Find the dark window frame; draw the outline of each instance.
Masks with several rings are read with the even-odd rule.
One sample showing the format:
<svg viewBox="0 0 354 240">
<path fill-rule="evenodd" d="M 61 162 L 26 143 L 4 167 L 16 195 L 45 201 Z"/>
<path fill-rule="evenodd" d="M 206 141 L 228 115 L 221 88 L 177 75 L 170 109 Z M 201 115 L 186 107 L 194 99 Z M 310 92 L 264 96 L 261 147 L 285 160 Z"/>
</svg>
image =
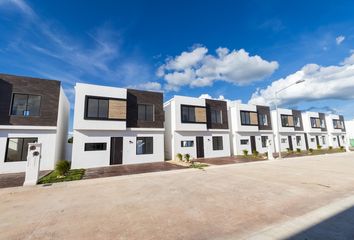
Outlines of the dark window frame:
<svg viewBox="0 0 354 240">
<path fill-rule="evenodd" d="M 295 126 L 294 120 L 294 116 L 293 115 L 285 114 L 281 114 L 280 117 L 282 127 L 287 127 L 294 128 Z M 287 126 L 283 124 L 283 119 L 282 121 L 283 117 L 286 117 L 288 120 L 288 117 L 292 117 L 293 119 L 293 125 L 289 125 Z"/>
<path fill-rule="evenodd" d="M 333 128 L 336 129 L 344 129 L 342 121 L 339 119 L 334 119 L 332 120 L 333 122 Z M 339 126 L 334 123 L 336 122 L 340 123 L 341 126 L 337 127 L 337 126 Z"/>
<path fill-rule="evenodd" d="M 32 117 L 41 117 L 42 98 L 42 95 L 38 94 L 23 93 L 17 92 L 13 92 L 11 98 L 11 103 L 9 112 L 9 116 L 20 117 L 27 117 L 25 118 Z M 27 110 L 28 106 L 28 102 L 29 96 L 35 96 L 40 97 L 39 111 L 39 115 L 31 115 L 27 116 L 23 115 L 18 115 L 12 114 L 13 107 L 14 101 L 14 97 L 16 94 L 21 95 L 25 95 L 27 96 L 26 107 L 26 111 L 29 111 Z"/>
<path fill-rule="evenodd" d="M 261 136 L 261 142 L 262 148 L 266 148 L 267 146 L 268 136 Z M 265 138 L 265 142 L 263 141 Z"/>
<path fill-rule="evenodd" d="M 240 145 L 248 145 L 249 143 L 249 139 L 240 139 Z"/>
<path fill-rule="evenodd" d="M 185 148 L 190 147 L 194 147 L 194 141 L 192 140 L 182 140 L 181 143 L 181 147 L 183 148 L 187 147 Z M 192 143 L 191 146 L 185 146 L 184 147 L 183 142 L 191 142 Z"/>
<path fill-rule="evenodd" d="M 210 119 L 212 124 L 223 124 L 223 111 L 220 109 L 210 109 Z M 220 122 L 217 122 L 218 118 L 217 114 L 220 114 Z M 213 120 L 213 116 L 214 114 L 214 118 Z M 217 121 L 212 121 L 215 120 Z"/>
<path fill-rule="evenodd" d="M 311 128 L 319 129 L 323 128 L 321 126 L 321 118 L 317 117 L 310 117 L 310 122 Z M 316 123 L 316 119 L 319 119 L 320 121 L 320 126 L 315 126 L 315 128 L 312 124 L 312 121 L 314 118 Z"/>
<path fill-rule="evenodd" d="M 10 163 L 13 162 L 23 162 L 27 161 L 27 159 L 25 160 L 21 160 L 23 159 L 16 161 L 9 161 L 7 160 L 8 154 L 9 140 L 12 139 L 23 139 L 21 140 L 28 139 L 36 139 L 36 142 L 38 142 L 38 138 L 34 137 L 8 137 L 7 139 L 5 155 L 4 162 Z M 22 141 L 21 154 L 22 157 L 23 153 L 24 145 Z"/>
<path fill-rule="evenodd" d="M 269 123 L 268 114 L 264 113 L 258 113 L 258 125 L 261 126 L 269 126 Z M 261 116 L 265 116 L 266 118 L 266 123 L 268 124 L 261 124 L 262 121 L 260 120 L 262 119 Z"/>
<path fill-rule="evenodd" d="M 205 124 L 208 122 L 197 122 L 196 120 L 192 121 L 189 121 L 183 120 L 183 114 L 182 109 L 183 107 L 187 107 L 194 108 L 194 114 L 195 112 L 195 108 L 202 108 L 206 109 L 206 106 L 199 106 L 193 105 L 181 104 L 180 107 L 180 111 L 181 123 L 185 123 L 200 124 Z M 195 120 L 195 117 L 194 118 Z"/>
<path fill-rule="evenodd" d="M 154 154 L 154 137 L 136 137 L 136 155 L 149 155 Z M 145 145 L 145 152 L 143 148 L 143 153 L 138 153 L 138 140 L 140 140 L 141 139 L 151 139 L 152 143 L 152 147 L 151 152 L 149 151 L 148 153 L 146 147 L 146 142 Z"/>
<path fill-rule="evenodd" d="M 301 145 L 302 141 L 302 137 L 300 136 L 296 136 L 296 140 L 297 146 L 301 146 L 302 144 Z M 300 144 L 299 145 L 299 143 L 300 143 Z"/>
<path fill-rule="evenodd" d="M 123 101 L 127 102 L 127 99 L 119 98 L 115 98 L 98 96 L 86 95 L 85 98 L 84 119 L 87 120 L 94 120 L 111 121 L 126 121 L 127 119 L 127 109 L 126 112 L 126 118 L 123 119 L 119 118 L 109 118 L 109 100 L 116 100 Z M 87 116 L 88 112 L 88 102 L 90 98 L 93 99 L 103 100 L 107 100 L 108 102 L 108 111 L 107 118 L 93 117 L 89 117 Z M 99 110 L 98 111 L 99 113 Z"/>
<path fill-rule="evenodd" d="M 155 104 L 147 103 L 139 103 L 137 104 L 138 106 L 138 121 L 153 122 L 155 122 Z M 145 110 L 145 111 L 144 115 L 145 119 L 139 119 L 139 105 L 142 106 L 144 106 Z M 148 113 L 147 115 L 147 106 L 152 106 L 152 120 L 148 120 L 147 117 Z"/>
<path fill-rule="evenodd" d="M 88 143 L 85 143 L 84 148 L 85 153 L 87 151 L 106 151 L 107 149 L 107 143 L 105 142 L 92 142 Z M 89 145 L 93 144 L 91 145 L 95 144 L 97 145 L 99 144 L 103 146 L 102 149 L 98 149 L 92 148 L 93 149 L 88 149 L 88 145 Z"/>
<path fill-rule="evenodd" d="M 219 151 L 223 150 L 223 137 L 221 136 L 212 136 L 212 141 L 213 151 Z"/>
<path fill-rule="evenodd" d="M 241 120 L 240 122 L 242 126 L 259 126 L 259 119 L 258 112 L 256 111 L 250 111 L 244 110 L 240 110 L 240 120 Z M 251 120 L 250 113 L 256 113 L 257 117 L 257 120 L 258 124 L 251 124 Z M 243 120 L 242 116 L 242 113 L 248 113 L 249 115 L 249 124 L 245 123 L 243 123 L 242 118 Z"/>
</svg>

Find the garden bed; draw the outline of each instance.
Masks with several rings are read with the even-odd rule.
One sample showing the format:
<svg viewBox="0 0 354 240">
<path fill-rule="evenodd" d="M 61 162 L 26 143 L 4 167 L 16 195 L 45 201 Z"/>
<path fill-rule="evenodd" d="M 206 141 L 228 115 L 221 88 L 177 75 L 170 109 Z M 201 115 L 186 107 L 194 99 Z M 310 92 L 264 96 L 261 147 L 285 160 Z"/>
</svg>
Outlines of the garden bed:
<svg viewBox="0 0 354 240">
<path fill-rule="evenodd" d="M 61 178 L 57 171 L 53 171 L 41 178 L 38 182 L 38 184 L 47 184 L 61 182 L 69 181 L 80 180 L 83 178 L 85 171 L 84 169 L 72 169 L 74 170 L 70 170 L 62 177 Z"/>
</svg>

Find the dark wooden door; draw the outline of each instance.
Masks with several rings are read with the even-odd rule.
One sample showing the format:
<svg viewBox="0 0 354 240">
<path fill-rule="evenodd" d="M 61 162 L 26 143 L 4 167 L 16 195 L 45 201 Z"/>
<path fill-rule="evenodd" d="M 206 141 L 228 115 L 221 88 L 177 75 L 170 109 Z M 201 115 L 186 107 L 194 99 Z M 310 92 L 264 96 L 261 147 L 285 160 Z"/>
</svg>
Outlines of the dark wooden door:
<svg viewBox="0 0 354 240">
<path fill-rule="evenodd" d="M 340 138 L 341 137 L 337 136 L 338 146 L 341 147 Z"/>
<path fill-rule="evenodd" d="M 321 145 L 319 143 L 319 136 L 316 136 L 316 142 L 317 146 Z"/>
<path fill-rule="evenodd" d="M 251 136 L 250 138 L 251 142 L 251 148 L 252 154 L 255 150 L 256 152 L 256 145 L 255 136 Z"/>
<path fill-rule="evenodd" d="M 305 138 L 306 150 L 309 150 L 308 140 L 307 136 L 308 137 L 306 133 L 304 135 Z"/>
<path fill-rule="evenodd" d="M 290 136 L 288 136 L 289 148 L 292 152 L 293 150 L 293 146 L 292 137 Z"/>
<path fill-rule="evenodd" d="M 203 158 L 204 156 L 204 144 L 203 137 L 196 137 L 196 144 L 197 158 Z"/>
<path fill-rule="evenodd" d="M 123 141 L 123 137 L 112 137 L 111 140 L 111 146 L 110 161 L 110 165 L 122 164 L 122 159 Z"/>
</svg>

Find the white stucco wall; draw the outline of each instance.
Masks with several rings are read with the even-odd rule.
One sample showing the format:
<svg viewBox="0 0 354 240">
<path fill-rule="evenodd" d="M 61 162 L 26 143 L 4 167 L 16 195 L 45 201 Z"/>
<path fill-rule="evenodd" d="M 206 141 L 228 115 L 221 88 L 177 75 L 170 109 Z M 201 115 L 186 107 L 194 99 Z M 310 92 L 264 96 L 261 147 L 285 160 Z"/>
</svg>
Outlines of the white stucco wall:
<svg viewBox="0 0 354 240">
<path fill-rule="evenodd" d="M 60 88 L 59 104 L 58 109 L 57 128 L 57 132 L 55 150 L 56 151 L 55 156 L 56 161 L 61 160 L 69 160 L 71 159 L 66 159 L 66 148 L 68 136 L 69 120 L 70 104 L 62 88 Z"/>
<path fill-rule="evenodd" d="M 85 130 L 74 130 L 74 136 L 72 162 L 72 168 L 90 168 L 95 167 L 110 166 L 110 161 L 111 137 L 123 137 L 123 164 L 147 163 L 150 162 L 159 162 L 164 161 L 164 132 L 163 129 L 158 131 L 139 130 L 135 131 L 131 130 L 123 131 Z M 153 137 L 153 154 L 136 155 L 136 137 Z M 103 142 L 107 144 L 107 149 L 103 151 L 84 151 L 85 143 L 94 143 L 96 142 Z"/>
<path fill-rule="evenodd" d="M 5 173 L 24 172 L 26 167 L 26 161 L 16 162 L 5 162 L 5 157 L 7 141 L 7 138 L 38 138 L 38 142 L 42 144 L 42 154 L 40 166 L 41 170 L 53 170 L 56 160 L 55 148 L 56 144 L 56 131 L 54 126 L 51 130 L 35 129 L 33 126 L 30 130 L 28 126 L 26 129 L 0 129 L 0 173 Z"/>
<path fill-rule="evenodd" d="M 316 136 L 319 136 L 319 143 L 322 147 L 322 149 L 327 148 L 328 148 L 329 144 L 329 138 L 327 133 L 307 133 L 309 148 L 311 148 L 315 150 L 317 149 Z M 322 135 L 325 139 L 325 144 L 323 144 L 322 139 Z M 314 141 L 310 140 L 313 139 L 314 139 Z"/>
<path fill-rule="evenodd" d="M 280 139 L 284 139 L 287 141 L 283 142 L 281 140 L 280 144 L 282 153 L 287 151 L 287 148 L 290 148 L 289 139 L 288 141 L 288 136 L 291 136 L 293 146 L 293 150 L 296 151 L 297 148 L 301 149 L 302 151 L 307 150 L 306 148 L 306 144 L 305 137 L 304 133 L 293 133 L 287 132 L 289 133 L 280 133 Z M 297 145 L 296 137 L 299 136 L 301 139 L 301 141 L 299 145 Z M 277 153 L 279 150 L 278 144 L 276 144 L 275 144 L 276 148 Z M 277 135 L 275 135 L 275 139 L 276 143 L 277 143 L 278 139 L 277 140 Z"/>
<path fill-rule="evenodd" d="M 274 137 L 272 132 L 235 132 L 233 135 L 232 147 L 234 148 L 234 155 L 243 155 L 243 150 L 247 150 L 248 154 L 252 154 L 251 145 L 251 136 L 255 136 L 256 146 L 256 148 L 259 153 L 264 153 L 268 151 L 267 147 L 262 147 L 261 135 L 262 136 L 267 136 L 272 142 L 273 147 L 274 145 Z M 246 145 L 241 145 L 241 140 L 248 140 L 248 144 Z"/>
<path fill-rule="evenodd" d="M 172 108 L 170 103 L 164 105 L 164 113 L 165 117 L 164 126 L 165 130 L 164 135 L 164 143 L 165 159 L 169 160 L 172 159 L 172 154 L 173 156 L 172 150 L 173 152 L 172 145 L 173 140 L 172 127 L 172 113 L 171 108 Z"/>
</svg>

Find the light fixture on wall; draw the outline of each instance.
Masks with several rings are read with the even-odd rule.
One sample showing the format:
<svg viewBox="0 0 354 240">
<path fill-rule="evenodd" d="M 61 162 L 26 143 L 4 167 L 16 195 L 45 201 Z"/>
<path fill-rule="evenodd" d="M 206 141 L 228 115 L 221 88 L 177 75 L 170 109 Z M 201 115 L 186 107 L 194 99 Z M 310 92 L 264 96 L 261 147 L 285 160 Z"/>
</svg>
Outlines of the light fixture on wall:
<svg viewBox="0 0 354 240">
<path fill-rule="evenodd" d="M 133 144 L 133 141 L 129 140 L 129 143 L 132 144 Z"/>
</svg>

